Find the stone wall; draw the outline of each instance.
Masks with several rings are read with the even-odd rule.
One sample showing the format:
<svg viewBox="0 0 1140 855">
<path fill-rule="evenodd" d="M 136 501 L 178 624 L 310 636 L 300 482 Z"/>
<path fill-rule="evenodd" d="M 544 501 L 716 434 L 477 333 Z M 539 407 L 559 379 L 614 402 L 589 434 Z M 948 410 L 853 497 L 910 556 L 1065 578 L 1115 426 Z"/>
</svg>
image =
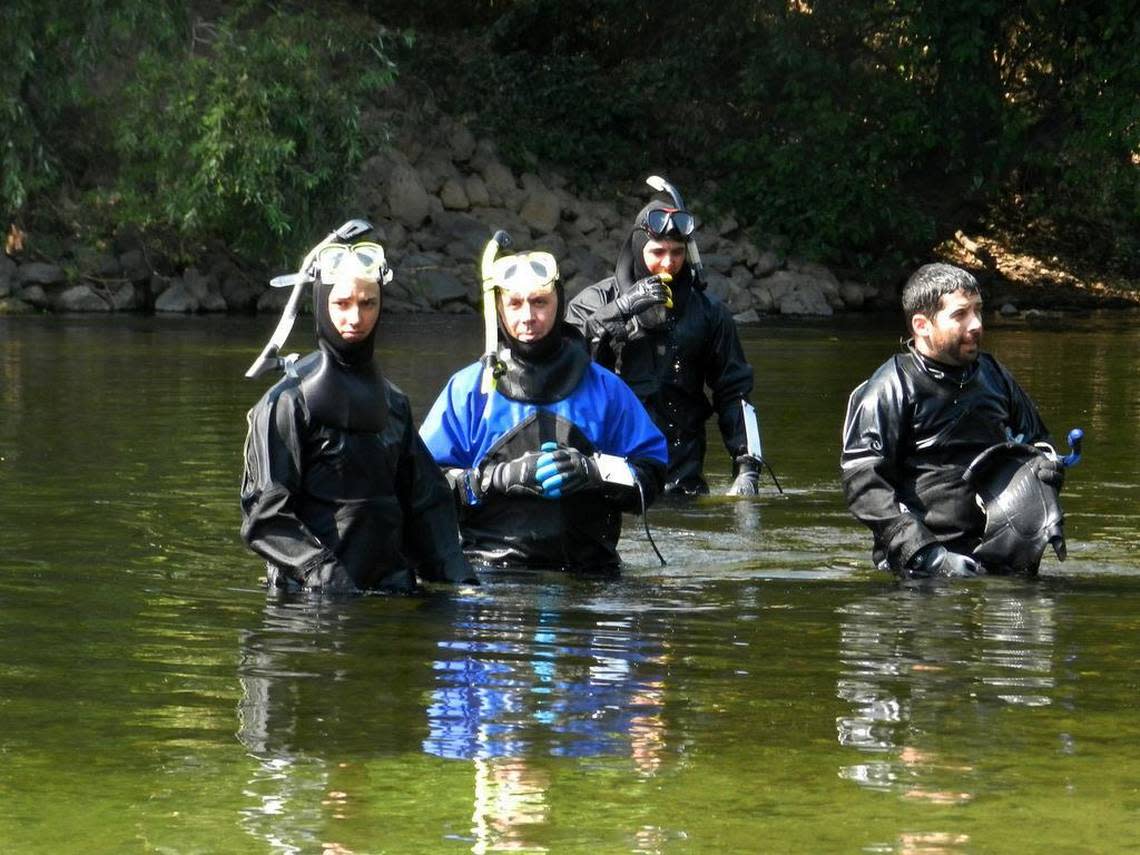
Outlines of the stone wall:
<svg viewBox="0 0 1140 855">
<path fill-rule="evenodd" d="M 368 114 L 361 131 L 376 139 L 395 128 L 388 145 L 366 160 L 355 179 L 346 183 L 345 218 L 363 216 L 372 222 L 397 276 L 385 290 L 385 312 L 475 313 L 480 301 L 477 266 L 484 245 L 495 229 L 507 229 L 517 249 L 544 249 L 556 256 L 569 295 L 611 274 L 618 249 L 627 236 L 634 215 L 653 195 L 648 186 L 604 200 L 584 198 L 569 192 L 564 178 L 544 169 L 516 174 L 498 158 L 493 142 L 476 139 L 464 123 L 421 106 L 411 122 L 405 104 Z M 136 245 L 111 252 L 78 251 L 62 265 L 0 256 L 0 314 L 35 311 L 94 312 L 150 311 L 172 313 L 279 311 L 288 296 L 288 289 L 271 289 L 243 272 L 221 248 L 205 255 L 196 266 L 174 271 Z M 785 257 L 775 248 L 756 246 L 731 216 L 716 222 L 702 222 L 696 235 L 712 292 L 729 306 L 740 322 L 756 321 L 763 314 L 826 316 L 838 311 L 894 307 L 895 290 L 839 279 L 826 267 Z M 700 195 L 682 186 L 687 202 L 700 212 Z"/>
</svg>

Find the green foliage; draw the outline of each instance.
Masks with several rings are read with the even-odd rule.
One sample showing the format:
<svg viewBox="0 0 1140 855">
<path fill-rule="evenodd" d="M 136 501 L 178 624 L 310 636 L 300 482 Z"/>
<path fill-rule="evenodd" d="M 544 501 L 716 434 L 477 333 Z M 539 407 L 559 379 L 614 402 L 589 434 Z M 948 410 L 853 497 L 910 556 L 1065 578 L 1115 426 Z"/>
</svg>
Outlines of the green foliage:
<svg viewBox="0 0 1140 855">
<path fill-rule="evenodd" d="M 138 59 L 135 81 L 124 92 L 121 121 L 116 124 L 116 147 L 123 161 L 119 188 L 121 215 L 150 228 L 171 228 L 185 236 L 217 235 L 241 252 L 264 256 L 277 248 L 288 234 L 319 231 L 333 212 L 366 148 L 357 127 L 362 103 L 392 82 L 395 67 L 386 55 L 383 29 L 367 18 L 343 9 L 335 15 L 303 8 L 287 11 L 279 5 L 266 11 L 249 2 L 212 25 L 195 24 L 187 44 L 173 52 L 168 45 L 146 50 Z"/>
<path fill-rule="evenodd" d="M 408 58 L 458 110 L 476 109 L 481 124 L 522 164 L 528 154 L 561 162 L 565 172 L 599 182 L 628 182 L 660 170 L 688 188 L 711 178 L 720 189 L 712 202 L 789 240 L 795 251 L 865 270 L 924 258 L 943 233 L 1011 203 L 1028 213 L 1099 225 L 1115 238 L 1109 251 L 1135 262 L 1138 215 L 1138 20 L 1125 0 L 1078 5 L 1045 0 L 1013 5 L 994 0 L 851 0 L 733 0 L 700 6 L 662 2 L 643 7 L 616 0 L 487 0 L 467 5 L 469 20 L 491 25 L 465 52 L 445 49 L 456 42 L 451 30 L 442 34 L 439 49 Z"/>
<path fill-rule="evenodd" d="M 1068 236 L 1093 258 L 1134 271 L 1140 266 L 1140 120 L 1140 20 L 1128 0 L 1002 2 L 998 0 L 729 0 L 714 4 L 612 0 L 409 0 L 210 4 L 193 0 L 8 0 L 0 33 L 0 213 L 19 219 L 53 220 L 63 234 L 105 234 L 127 223 L 193 245 L 215 237 L 247 254 L 266 257 L 290 235 L 323 232 L 359 162 L 379 142 L 360 137 L 360 110 L 393 80 L 395 52 L 452 112 L 472 117 L 520 168 L 551 161 L 581 187 L 630 186 L 652 171 L 667 175 L 687 193 L 787 241 L 792 251 L 867 271 L 922 259 L 946 232 L 989 215 L 1047 224 L 1052 235 Z M 421 30 L 414 48 L 387 35 L 411 25 Z"/>
<path fill-rule="evenodd" d="M 78 181 L 91 158 L 94 132 L 101 127 L 95 107 L 100 87 L 108 84 L 103 64 L 134 49 L 135 39 L 144 42 L 171 34 L 174 21 L 185 14 L 184 4 L 178 1 L 121 3 L 104 0 L 13 0 L 5 3 L 0 40 L 0 124 L 4 129 L 0 144 L 0 212 L 6 219 L 17 215 L 35 196 Z"/>
</svg>

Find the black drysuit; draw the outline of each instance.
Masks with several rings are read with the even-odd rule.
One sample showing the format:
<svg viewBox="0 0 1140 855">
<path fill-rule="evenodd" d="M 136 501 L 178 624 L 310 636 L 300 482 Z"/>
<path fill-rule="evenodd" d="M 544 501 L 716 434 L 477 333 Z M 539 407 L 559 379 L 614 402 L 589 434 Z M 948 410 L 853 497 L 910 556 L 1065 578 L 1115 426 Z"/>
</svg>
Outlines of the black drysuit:
<svg viewBox="0 0 1140 855">
<path fill-rule="evenodd" d="M 841 459 L 843 488 L 849 509 L 874 535 L 873 558 L 877 565 L 901 574 L 913 555 L 926 546 L 937 541 L 953 551 L 968 554 L 978 545 L 985 527 L 985 515 L 976 503 L 974 490 L 961 476 L 974 458 L 988 447 L 1015 438 L 1024 443 L 1049 442 L 1048 432 L 1033 402 L 999 361 L 982 352 L 975 363 L 965 368 L 950 368 L 920 355 L 908 341 L 905 352 L 893 356 L 850 395 L 845 419 Z"/>
<path fill-rule="evenodd" d="M 590 342 L 594 360 L 616 372 L 633 389 L 668 442 L 669 458 L 665 492 L 691 493 L 709 492 L 702 475 L 706 448 L 705 422 L 715 411 L 726 450 L 733 459 L 748 453 L 741 401 L 747 401 L 753 389 L 753 372 L 745 357 L 731 312 L 723 303 L 694 286 L 692 270 L 688 262 L 670 284 L 674 305 L 660 325 L 647 329 L 638 318 L 623 322 L 613 302 L 648 273 L 639 248 L 644 245 L 644 232 L 635 230 L 620 249 L 615 275 L 584 289 L 569 304 L 567 317 Z M 654 201 L 637 216 L 640 223 L 649 209 L 666 206 Z"/>
<path fill-rule="evenodd" d="M 365 340 L 348 344 L 332 327 L 326 303 L 329 286 L 318 283 L 314 290 L 319 349 L 297 363 L 292 373 L 270 388 L 249 413 L 241 496 L 243 540 L 267 561 L 271 587 L 334 590 L 415 588 L 417 571 L 423 579 L 456 582 L 474 577 L 459 545 L 457 519 L 450 488 L 416 432 L 407 397 L 383 377 L 372 355 L 375 331 Z"/>
</svg>

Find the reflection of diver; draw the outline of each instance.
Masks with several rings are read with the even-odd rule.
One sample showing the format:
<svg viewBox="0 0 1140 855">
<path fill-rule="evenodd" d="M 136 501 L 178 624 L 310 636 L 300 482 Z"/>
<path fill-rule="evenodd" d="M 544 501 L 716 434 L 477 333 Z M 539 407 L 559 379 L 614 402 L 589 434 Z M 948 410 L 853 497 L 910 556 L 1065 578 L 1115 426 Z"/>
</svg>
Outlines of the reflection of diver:
<svg viewBox="0 0 1140 855">
<path fill-rule="evenodd" d="M 434 663 L 436 683 L 429 712 L 429 734 L 423 749 L 439 756 L 457 758 L 518 756 L 542 745 L 542 753 L 558 756 L 634 755 L 630 734 L 640 734 L 660 719 L 663 657 L 626 617 L 620 625 L 608 615 L 603 625 L 567 626 L 565 612 L 541 610 L 522 637 L 517 628 L 528 616 L 489 612 L 469 616 L 456 623 L 456 638 L 440 646 L 448 653 Z"/>
<path fill-rule="evenodd" d="M 427 631 L 409 635 L 404 629 L 410 613 L 418 627 L 430 627 L 430 600 L 386 600 L 378 610 L 374 598 L 335 600 L 307 597 L 290 602 L 266 601 L 262 627 L 242 632 L 238 675 L 242 689 L 237 737 L 259 764 L 244 790 L 254 801 L 243 810 L 243 826 L 253 836 L 282 851 L 320 851 L 321 829 L 370 795 L 363 760 L 418 753 L 423 736 L 422 701 L 431 674 L 420 664 L 430 657 L 436 638 Z M 415 668 L 394 664 L 401 660 L 415 663 Z"/>
<path fill-rule="evenodd" d="M 840 657 L 844 667 L 837 686 L 837 696 L 851 705 L 851 713 L 836 719 L 839 743 L 877 757 L 843 767 L 840 775 L 869 788 L 898 791 L 910 797 L 942 801 L 964 801 L 972 797 L 966 761 L 981 748 L 982 732 L 987 745 L 995 740 L 995 729 L 1011 719 L 995 714 L 1008 706 L 1035 707 L 1053 704 L 1056 679 L 1053 657 L 1056 637 L 1054 598 L 1037 587 L 1010 587 L 998 582 L 972 588 L 905 587 L 849 604 L 841 609 Z M 944 756 L 934 750 L 950 745 Z M 987 727 L 976 726 L 984 718 Z"/>
<path fill-rule="evenodd" d="M 665 657 L 662 650 L 634 619 L 588 613 L 583 617 L 548 606 L 535 612 L 504 609 L 501 605 L 456 615 L 453 638 L 441 643 L 434 666 L 436 683 L 427 712 L 429 733 L 422 748 L 435 756 L 474 761 L 476 773 L 475 831 L 481 846 L 525 843 L 526 826 L 545 821 L 547 774 L 539 759 L 543 756 L 582 757 L 628 757 L 642 776 L 657 772 L 667 747 L 663 711 Z"/>
</svg>

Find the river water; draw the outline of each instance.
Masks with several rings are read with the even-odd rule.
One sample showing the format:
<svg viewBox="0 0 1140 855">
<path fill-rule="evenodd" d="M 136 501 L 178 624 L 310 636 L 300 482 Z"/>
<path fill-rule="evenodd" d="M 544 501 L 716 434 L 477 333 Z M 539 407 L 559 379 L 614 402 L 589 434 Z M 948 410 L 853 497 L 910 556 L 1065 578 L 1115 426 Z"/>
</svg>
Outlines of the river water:
<svg viewBox="0 0 1140 855">
<path fill-rule="evenodd" d="M 617 581 L 495 572 L 473 591 L 269 603 L 257 585 L 259 562 L 239 543 L 237 498 L 245 413 L 267 384 L 241 377 L 273 327 L 273 318 L 0 317 L 0 850 L 8 852 L 1012 852 L 1120 852 L 1140 849 L 1140 719 L 1135 712 L 1140 654 L 1140 337 L 1131 315 L 1106 315 L 1036 324 L 992 324 L 986 342 L 1029 388 L 1057 437 L 1076 424 L 1086 429 L 1085 457 L 1065 486 L 1069 561 L 1046 557 L 1039 580 L 996 578 L 909 587 L 869 568 L 869 534 L 847 515 L 838 487 L 839 434 L 847 393 L 897 346 L 892 320 L 857 315 L 820 323 L 771 322 L 743 329 L 766 446 L 785 496 L 765 477 L 759 500 L 714 499 L 652 508 L 648 522 L 668 565 L 660 567 L 638 520 L 628 518 L 622 550 L 628 569 Z M 422 417 L 447 376 L 480 350 L 476 319 L 386 317 L 380 358 Z M 712 436 L 709 475 L 715 489 L 729 484 L 729 462 Z M 293 346 L 308 349 L 302 321 Z"/>
</svg>

